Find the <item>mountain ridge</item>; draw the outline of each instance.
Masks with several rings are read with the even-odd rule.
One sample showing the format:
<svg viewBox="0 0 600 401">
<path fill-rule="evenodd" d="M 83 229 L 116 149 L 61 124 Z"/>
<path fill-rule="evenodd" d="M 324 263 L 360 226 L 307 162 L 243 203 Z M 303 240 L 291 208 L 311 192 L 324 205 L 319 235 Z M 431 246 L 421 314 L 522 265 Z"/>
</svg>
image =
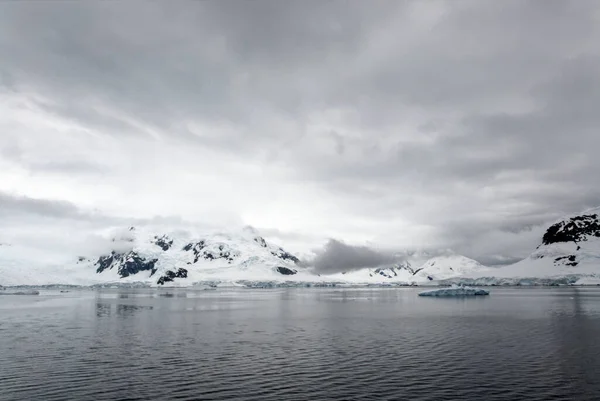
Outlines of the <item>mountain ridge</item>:
<svg viewBox="0 0 600 401">
<path fill-rule="evenodd" d="M 546 229 L 537 248 L 526 258 L 514 264 L 496 268 L 490 268 L 464 256 L 450 253 L 430 258 L 423 263 L 405 260 L 376 267 L 331 274 L 320 273 L 292 253 L 262 237 L 259 232 L 250 227 L 234 232 L 208 232 L 200 233 L 182 230 L 157 230 L 151 227 L 135 227 L 117 228 L 103 233 L 107 244 L 104 251 L 72 258 L 72 261 L 37 259 L 25 248 L 15 244 L 0 247 L 0 285 L 39 285 L 52 284 L 95 285 L 108 283 L 181 286 L 189 286 L 201 282 L 239 283 L 260 282 L 272 282 L 374 284 L 432 284 L 465 279 L 479 280 L 482 284 L 499 282 L 507 278 L 600 277 L 600 228 L 599 207 L 581 213 L 569 215 L 557 220 Z"/>
</svg>

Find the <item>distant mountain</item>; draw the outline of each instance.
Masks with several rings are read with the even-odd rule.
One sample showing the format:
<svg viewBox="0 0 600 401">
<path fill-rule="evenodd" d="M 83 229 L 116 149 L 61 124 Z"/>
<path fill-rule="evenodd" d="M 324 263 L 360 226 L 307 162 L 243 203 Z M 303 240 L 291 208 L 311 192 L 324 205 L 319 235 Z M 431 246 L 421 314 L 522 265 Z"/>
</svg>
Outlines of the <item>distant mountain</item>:
<svg viewBox="0 0 600 401">
<path fill-rule="evenodd" d="M 154 234 L 148 231 L 130 228 L 126 233 L 114 238 L 114 242 L 120 244 L 115 248 L 123 248 L 123 242 L 131 244 L 126 250 L 114 250 L 91 261 L 96 272 L 113 280 L 134 280 L 160 285 L 186 285 L 201 281 L 225 281 L 229 282 L 250 281 L 287 281 L 361 283 L 417 283 L 443 279 L 481 271 L 487 269 L 474 260 L 458 255 L 439 256 L 430 259 L 421 266 L 413 267 L 409 261 L 373 269 L 367 269 L 330 275 L 316 274 L 308 267 L 301 266 L 300 260 L 296 256 L 277 246 L 270 244 L 253 229 L 247 228 L 241 233 L 221 233 L 198 236 L 186 236 L 181 233 L 173 234 Z"/>
<path fill-rule="evenodd" d="M 600 232 L 599 209 L 593 209 L 584 213 L 565 217 L 548 227 L 538 247 L 527 259 L 516 264 L 515 267 L 524 269 L 522 271 L 538 275 L 543 274 L 591 274 L 600 273 Z"/>
<path fill-rule="evenodd" d="M 525 259 L 514 264 L 492 270 L 495 280 L 487 280 L 507 283 L 516 282 L 514 279 L 521 278 L 532 278 L 522 282 L 545 283 L 551 281 L 539 279 L 552 279 L 556 282 L 571 283 L 579 282 L 584 283 L 600 283 L 600 221 L 599 216 L 600 208 L 595 208 L 582 213 L 566 216 L 560 219 L 548 227 L 540 241 L 540 245 Z M 490 272 L 483 272 L 486 274 L 464 275 L 468 277 L 482 277 Z M 508 278 L 513 279 L 512 281 L 506 280 Z"/>
<path fill-rule="evenodd" d="M 376 268 L 370 268 L 337 274 L 332 276 L 342 281 L 372 283 L 389 283 L 420 284 L 437 281 L 459 276 L 477 274 L 489 271 L 491 269 L 474 260 L 461 255 L 453 254 L 448 254 L 431 258 L 422 264 L 413 265 L 408 261 L 403 262 L 388 266 L 383 266 Z"/>
<path fill-rule="evenodd" d="M 515 264 L 499 268 L 490 268 L 464 256 L 450 253 L 434 257 L 425 254 L 405 255 L 409 260 L 393 264 L 333 274 L 318 274 L 311 266 L 283 248 L 269 242 L 252 228 L 231 232 L 191 232 L 178 230 L 164 231 L 146 227 L 118 229 L 104 233 L 99 250 L 77 257 L 57 251 L 42 254 L 21 244 L 0 247 L 0 284 L 7 286 L 60 284 L 79 285 L 110 285 L 191 286 L 198 283 L 213 283 L 221 285 L 268 285 L 275 283 L 295 285 L 305 283 L 329 285 L 336 283 L 359 284 L 420 284 L 463 281 L 477 284 L 570 283 L 600 283 L 600 209 L 594 209 L 584 213 L 568 216 L 550 225 L 540 240 L 540 244 L 529 257 Z M 424 257 L 430 258 L 422 263 Z"/>
<path fill-rule="evenodd" d="M 93 255 L 72 256 L 70 261 L 63 259 L 47 260 L 43 257 L 35 257 L 29 248 L 18 246 L 0 250 L 0 285 L 31 285 L 64 284 L 87 285 L 109 283 L 141 283 L 149 285 L 165 285 L 188 286 L 201 281 L 270 281 L 295 280 L 306 281 L 311 275 L 296 256 L 276 245 L 269 243 L 252 228 L 231 232 L 190 233 L 185 231 L 155 232 L 150 228 L 140 227 L 111 230 L 106 242 L 110 244 L 106 251 Z"/>
<path fill-rule="evenodd" d="M 183 231 L 157 232 L 154 228 L 140 227 L 131 227 L 104 232 L 103 244 L 108 244 L 103 252 L 75 257 L 65 258 L 58 255 L 42 255 L 20 246 L 0 248 L 0 285 L 38 285 L 59 284 L 82 285 L 106 285 L 113 284 L 162 286 L 190 286 L 196 283 L 216 283 L 234 285 L 246 285 L 250 283 L 279 283 L 286 282 L 322 284 L 328 285 L 334 283 L 365 284 L 395 283 L 400 284 L 425 283 L 480 271 L 486 268 L 475 261 L 459 255 L 439 256 L 428 260 L 422 265 L 412 265 L 407 261 L 390 265 L 336 274 L 318 274 L 312 267 L 304 265 L 298 257 L 284 249 L 267 241 L 256 230 L 249 228 L 233 232 L 216 232 L 194 233 Z"/>
<path fill-rule="evenodd" d="M 199 281 L 222 280 L 276 280 L 293 276 L 307 274 L 303 268 L 299 266 L 300 260 L 295 256 L 282 248 L 269 243 L 254 230 L 249 228 L 237 233 L 213 233 L 201 235 L 189 235 L 185 233 L 155 234 L 146 230 L 131 228 L 126 238 L 114 238 L 113 242 L 120 243 L 118 247 L 95 259 L 83 259 L 84 263 L 92 264 L 97 274 L 120 280 L 127 279 L 146 282 L 152 284 L 187 285 Z M 132 245 L 123 249 L 122 241 L 129 241 Z"/>
</svg>

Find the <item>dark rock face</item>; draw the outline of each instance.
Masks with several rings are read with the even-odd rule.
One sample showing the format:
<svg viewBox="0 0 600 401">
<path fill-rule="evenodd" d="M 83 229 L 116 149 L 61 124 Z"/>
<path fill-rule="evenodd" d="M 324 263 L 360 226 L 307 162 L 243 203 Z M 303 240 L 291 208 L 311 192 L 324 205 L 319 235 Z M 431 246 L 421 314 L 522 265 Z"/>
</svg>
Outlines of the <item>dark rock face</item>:
<svg viewBox="0 0 600 401">
<path fill-rule="evenodd" d="M 279 266 L 278 268 L 277 266 L 277 270 L 280 274 L 287 275 L 293 275 L 297 273 L 297 271 L 296 270 L 285 267 Z"/>
<path fill-rule="evenodd" d="M 194 262 L 192 263 L 196 263 L 199 260 L 201 256 L 201 252 L 205 247 L 205 240 L 204 242 L 203 240 L 196 243 L 188 243 L 185 247 L 184 245 L 183 251 L 187 252 L 192 251 L 194 254 Z"/>
<path fill-rule="evenodd" d="M 396 276 L 397 276 L 396 268 L 392 267 L 387 269 L 383 268 L 376 268 L 374 272 L 382 276 L 390 279 Z M 385 271 L 389 271 L 391 273 L 389 273 Z M 393 273 L 393 277 L 392 275 Z"/>
<path fill-rule="evenodd" d="M 411 275 L 415 275 L 422 270 L 422 268 L 414 269 L 408 261 L 407 262 L 403 262 L 395 266 L 390 267 L 386 268 L 378 268 L 374 270 L 374 273 L 390 279 L 398 276 L 398 272 L 404 270 L 408 271 Z"/>
<path fill-rule="evenodd" d="M 111 268 L 116 259 L 122 257 L 122 255 L 118 254 L 116 254 L 113 250 L 110 255 L 106 256 L 100 256 L 98 260 L 95 264 L 97 267 L 97 273 L 100 273 L 107 269 Z"/>
<path fill-rule="evenodd" d="M 229 263 L 233 262 L 234 256 L 235 255 L 232 255 L 230 251 L 226 250 L 224 246 L 222 245 L 218 246 L 219 251 L 216 255 L 205 252 L 206 256 L 211 256 L 212 259 L 216 259 L 221 258 L 226 259 Z"/>
<path fill-rule="evenodd" d="M 158 279 L 157 284 L 162 285 L 163 285 L 167 282 L 172 282 L 177 278 L 187 278 L 188 274 L 187 270 L 183 268 L 179 268 L 176 272 L 169 270 L 162 276 Z"/>
<path fill-rule="evenodd" d="M 554 265 L 563 264 L 567 266 L 577 266 L 579 262 L 577 262 L 576 257 L 575 255 L 566 255 L 568 256 L 563 256 L 555 258 L 554 263 Z"/>
<path fill-rule="evenodd" d="M 272 251 L 271 254 L 283 260 L 289 260 L 296 264 L 300 264 L 300 260 L 295 256 L 287 252 L 281 248 L 280 248 L 276 251 Z"/>
<path fill-rule="evenodd" d="M 555 224 L 549 227 L 543 237 L 543 244 L 547 245 L 555 243 L 568 242 L 578 242 L 587 241 L 589 236 L 600 237 L 600 224 L 597 214 L 591 214 L 574 217 L 564 221 Z"/>
<path fill-rule="evenodd" d="M 152 275 L 155 271 L 155 265 L 158 260 L 156 259 L 146 260 L 145 258 L 141 257 L 134 251 L 129 252 L 124 254 L 120 254 L 113 251 L 110 255 L 102 256 L 96 261 L 95 266 L 97 266 L 97 273 L 101 273 L 105 270 L 112 269 L 116 267 L 119 275 L 122 278 L 137 274 L 142 271 L 152 271 Z"/>
<path fill-rule="evenodd" d="M 419 268 L 415 269 L 411 266 L 410 262 L 407 261 L 400 264 L 395 268 L 398 269 L 406 270 L 414 276 L 415 275 L 422 270 L 423 270 L 423 268 Z M 432 266 L 436 263 L 434 262 L 433 261 Z"/>
<path fill-rule="evenodd" d="M 83 263 L 86 262 L 91 262 L 91 260 L 84 256 L 78 256 L 77 259 L 77 264 Z"/>
<path fill-rule="evenodd" d="M 254 238 L 254 241 L 258 243 L 261 247 L 266 248 L 267 246 L 267 244 L 263 237 L 258 236 Z"/>
<path fill-rule="evenodd" d="M 196 243 L 190 243 L 183 247 L 183 251 L 192 251 L 194 254 L 194 258 L 193 263 L 197 263 L 201 258 L 208 260 L 225 259 L 229 263 L 233 262 L 237 255 L 235 255 L 223 245 L 219 245 L 216 252 L 207 249 L 206 241 L 202 240 Z"/>
<path fill-rule="evenodd" d="M 173 244 L 173 240 L 168 237 L 167 235 L 164 235 L 160 237 L 156 236 L 154 237 L 155 239 L 154 244 L 158 246 L 164 251 L 168 251 L 171 247 Z"/>
</svg>

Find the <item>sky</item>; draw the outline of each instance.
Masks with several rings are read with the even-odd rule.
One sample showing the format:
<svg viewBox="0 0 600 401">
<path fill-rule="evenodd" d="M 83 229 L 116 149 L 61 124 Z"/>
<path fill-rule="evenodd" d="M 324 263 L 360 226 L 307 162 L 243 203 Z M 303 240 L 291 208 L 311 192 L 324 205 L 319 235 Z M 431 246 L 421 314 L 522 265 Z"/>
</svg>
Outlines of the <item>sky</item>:
<svg viewBox="0 0 600 401">
<path fill-rule="evenodd" d="M 600 3 L 596 1 L 409 1 L 215 0 L 187 2 L 90 2 L 50 1 L 0 2 L 0 242 L 42 233 L 54 236 L 107 225 L 152 222 L 196 224 L 219 227 L 250 226 L 294 249 L 398 250 L 452 250 L 487 264 L 506 264 L 527 256 L 540 241 L 544 228 L 560 216 L 600 205 Z"/>
</svg>

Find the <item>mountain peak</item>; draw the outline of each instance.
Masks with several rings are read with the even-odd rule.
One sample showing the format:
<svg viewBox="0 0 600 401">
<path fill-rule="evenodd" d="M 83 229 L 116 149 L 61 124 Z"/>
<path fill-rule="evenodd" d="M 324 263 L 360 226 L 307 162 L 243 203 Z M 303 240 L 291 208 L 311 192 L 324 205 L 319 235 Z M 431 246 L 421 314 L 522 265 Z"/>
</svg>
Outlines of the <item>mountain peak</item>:
<svg viewBox="0 0 600 401">
<path fill-rule="evenodd" d="M 598 214 L 594 213 L 595 214 L 584 214 L 564 219 L 550 226 L 547 230 L 543 237 L 542 242 L 543 245 L 549 245 L 554 243 L 573 242 L 577 243 L 579 242 L 586 241 L 591 237 L 600 237 L 600 224 Z"/>
<path fill-rule="evenodd" d="M 161 285 L 170 282 L 191 279 L 211 278 L 219 279 L 229 276 L 233 278 L 252 279 L 253 274 L 259 279 L 293 275 L 299 271 L 294 268 L 300 262 L 297 257 L 277 246 L 269 244 L 254 228 L 247 227 L 237 232 L 227 232 L 196 234 L 186 233 L 155 233 L 149 228 L 142 227 L 135 230 L 125 229 L 117 229 L 112 232 L 111 250 L 97 257 L 91 263 L 98 274 L 108 275 L 117 280 L 129 278 Z M 118 246 L 125 242 L 127 247 Z"/>
</svg>

